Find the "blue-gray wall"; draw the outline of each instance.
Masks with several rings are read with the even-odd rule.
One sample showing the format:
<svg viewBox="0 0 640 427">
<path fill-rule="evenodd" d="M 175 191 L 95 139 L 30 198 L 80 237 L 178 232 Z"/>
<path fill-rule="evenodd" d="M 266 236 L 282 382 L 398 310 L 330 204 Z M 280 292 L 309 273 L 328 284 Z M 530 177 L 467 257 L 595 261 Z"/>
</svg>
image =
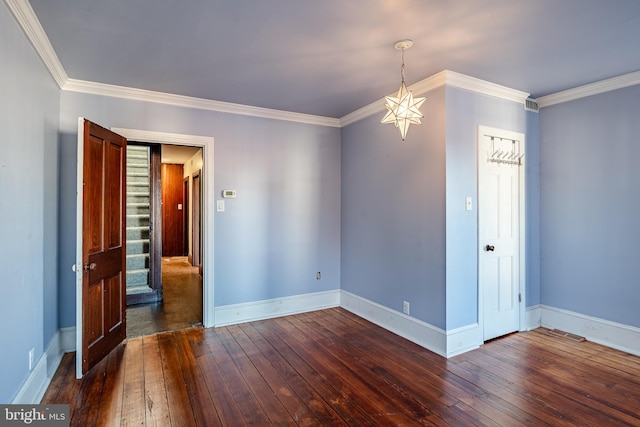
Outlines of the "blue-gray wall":
<svg viewBox="0 0 640 427">
<path fill-rule="evenodd" d="M 399 131 L 393 126 L 379 123 L 382 114 L 371 116 L 342 128 L 342 264 L 341 289 L 401 312 L 404 300 L 410 302 L 411 316 L 440 328 L 445 329 L 445 300 L 446 296 L 445 263 L 445 88 L 441 87 L 426 94 L 427 99 L 420 110 L 424 113 L 423 125 L 410 127 L 405 141 L 401 140 Z"/>
<path fill-rule="evenodd" d="M 477 153 L 478 125 L 487 126 L 525 134 L 527 150 L 525 162 L 528 163 L 528 154 L 534 150 L 537 145 L 535 138 L 529 139 L 527 133 L 527 114 L 522 104 L 477 93 L 454 87 L 447 87 L 446 92 L 446 287 L 446 330 L 454 329 L 478 322 L 478 242 L 477 179 Z M 473 211 L 465 211 L 465 199 L 469 195 L 473 201 Z M 525 182 L 529 181 L 529 176 L 537 166 L 533 165 L 525 173 Z M 527 208 L 535 209 L 535 205 L 530 202 Z"/>
<path fill-rule="evenodd" d="M 0 128 L 2 135 L 0 142 L 0 257 L 1 263 L 0 298 L 0 403 L 10 402 L 29 373 L 28 352 L 33 347 L 36 362 L 42 356 L 44 348 L 59 328 L 57 302 L 57 134 L 59 111 L 59 91 L 55 82 L 13 19 L 4 2 L 0 6 L 0 98 Z"/>
<path fill-rule="evenodd" d="M 540 263 L 541 299 L 542 304 L 640 328 L 640 259 L 638 247 L 640 240 L 640 200 L 638 196 L 640 183 L 640 85 L 543 108 L 540 115 L 541 211 Z"/>
<path fill-rule="evenodd" d="M 61 159 L 60 192 L 61 241 L 60 254 L 60 317 L 62 327 L 75 326 L 75 276 L 71 271 L 75 250 L 75 212 L 77 117 L 82 116 L 105 127 L 129 128 L 215 137 L 214 168 L 215 191 L 205 196 L 218 200 L 223 189 L 237 190 L 238 198 L 226 200 L 226 212 L 215 214 L 215 305 L 220 306 L 336 289 L 340 286 L 340 132 L 337 128 L 250 117 L 86 94 L 62 92 L 60 106 Z M 323 274 L 321 280 L 315 280 L 318 270 Z"/>
</svg>

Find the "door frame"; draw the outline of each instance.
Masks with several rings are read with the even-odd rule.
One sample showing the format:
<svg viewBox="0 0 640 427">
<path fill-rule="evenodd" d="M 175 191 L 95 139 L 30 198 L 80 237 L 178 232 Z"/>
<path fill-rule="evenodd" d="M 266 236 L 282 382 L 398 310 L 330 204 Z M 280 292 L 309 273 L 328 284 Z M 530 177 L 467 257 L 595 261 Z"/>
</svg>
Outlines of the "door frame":
<svg viewBox="0 0 640 427">
<path fill-rule="evenodd" d="M 201 185 L 202 195 L 210 195 L 210 197 L 204 197 L 201 202 L 202 212 L 202 222 L 204 226 L 202 231 L 203 247 L 201 256 L 204 264 L 203 271 L 203 327 L 215 327 L 214 292 L 214 215 L 215 211 L 214 180 L 214 137 L 171 133 L 125 128 L 111 127 L 111 130 L 132 141 L 187 146 L 193 146 L 202 148 L 203 154 L 203 163 Z"/>
<path fill-rule="evenodd" d="M 191 210 L 189 206 L 190 202 L 189 187 L 190 189 L 190 177 L 183 177 L 183 198 L 184 204 L 183 208 L 184 212 L 183 219 L 183 246 L 182 251 L 184 257 L 189 255 L 189 235 L 190 220 Z"/>
<path fill-rule="evenodd" d="M 478 270 L 478 322 L 480 329 L 480 340 L 483 341 L 484 331 L 484 284 L 481 273 L 482 241 L 481 237 L 480 208 L 482 202 L 479 197 L 480 193 L 480 187 L 483 182 L 481 163 L 487 161 L 486 153 L 481 150 L 483 136 L 491 136 L 506 139 L 517 140 L 521 142 L 521 154 L 526 154 L 526 139 L 524 133 L 516 132 L 482 125 L 478 125 L 477 142 L 477 149 L 478 197 L 477 201 L 478 211 L 478 240 L 477 244 Z M 526 155 L 518 167 L 519 195 L 518 207 L 519 211 L 519 246 L 518 250 L 519 262 L 519 292 L 520 296 L 519 305 L 519 331 L 527 331 L 526 310 L 526 241 L 526 192 L 525 177 Z"/>
<path fill-rule="evenodd" d="M 199 267 L 202 263 L 202 254 L 203 250 L 202 239 L 202 185 L 202 170 L 199 169 L 191 174 L 191 198 L 192 208 L 190 213 L 191 215 L 191 249 L 192 265 Z"/>
</svg>

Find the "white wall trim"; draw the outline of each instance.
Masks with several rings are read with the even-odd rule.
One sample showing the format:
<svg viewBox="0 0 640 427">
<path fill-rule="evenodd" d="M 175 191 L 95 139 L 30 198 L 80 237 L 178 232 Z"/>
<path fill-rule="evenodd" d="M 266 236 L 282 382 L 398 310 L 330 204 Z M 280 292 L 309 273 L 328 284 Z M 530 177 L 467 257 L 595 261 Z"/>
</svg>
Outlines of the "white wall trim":
<svg viewBox="0 0 640 427">
<path fill-rule="evenodd" d="M 446 70 L 446 84 L 452 86 L 476 92 L 484 95 L 491 96 L 510 101 L 516 102 L 524 106 L 529 95 L 529 93 L 510 88 L 473 77 L 448 70 Z"/>
<path fill-rule="evenodd" d="M 557 329 L 581 336 L 590 341 L 620 350 L 629 353 L 640 356 L 640 328 L 622 324 L 562 309 L 543 305 L 541 305 L 541 325 L 546 328 Z"/>
<path fill-rule="evenodd" d="M 65 328 L 61 328 L 60 331 L 61 336 L 60 339 L 60 345 L 63 353 L 74 352 L 76 351 L 76 327 L 69 327 Z"/>
<path fill-rule="evenodd" d="M 394 333 L 444 357 L 447 357 L 446 345 L 447 343 L 447 337 L 445 331 L 439 328 L 419 320 L 346 291 L 342 290 L 340 293 L 340 306 L 345 309 L 387 330 Z"/>
<path fill-rule="evenodd" d="M 180 107 L 191 108 L 256 117 L 332 127 L 340 127 L 339 119 L 312 115 L 245 105 L 167 93 L 120 86 L 73 79 L 68 79 L 62 87 L 63 90 L 67 91 L 99 95 L 171 105 Z"/>
<path fill-rule="evenodd" d="M 540 304 L 526 308 L 525 315 L 524 330 L 529 331 L 533 330 L 541 326 L 541 322 L 542 310 Z"/>
<path fill-rule="evenodd" d="M 215 307 L 216 326 L 223 326 L 278 317 L 335 307 L 339 306 L 340 302 L 340 290 L 328 291 L 298 295 L 287 297 Z"/>
<path fill-rule="evenodd" d="M 11 402 L 13 404 L 36 404 L 40 402 L 54 375 L 66 351 L 63 342 L 63 332 L 59 329 L 51 339 L 44 352 Z M 75 334 L 71 337 L 71 341 L 75 342 Z"/>
<path fill-rule="evenodd" d="M 478 93 L 520 103 L 524 105 L 529 94 L 524 92 L 499 85 L 449 70 L 444 70 L 410 86 L 409 88 L 416 96 L 420 96 L 434 89 L 447 85 L 472 91 Z M 385 109 L 382 95 L 380 99 L 347 115 L 343 116 L 340 120 L 340 126 L 343 127 L 375 114 L 382 113 Z"/>
<path fill-rule="evenodd" d="M 42 60 L 59 87 L 62 88 L 68 78 L 66 73 L 42 26 L 36 16 L 30 4 L 27 0 L 5 0 L 5 2 L 14 16 L 16 20 Z"/>
<path fill-rule="evenodd" d="M 535 100 L 540 109 L 541 108 L 578 99 L 615 90 L 640 84 L 640 71 L 630 73 L 581 86 L 574 88 L 537 98 Z"/>
<path fill-rule="evenodd" d="M 123 136 L 128 140 L 132 141 L 141 142 L 167 144 L 191 145 L 204 146 L 208 144 L 212 144 L 214 141 L 214 137 L 183 134 L 172 133 L 125 128 L 111 127 L 112 131 Z"/>
<path fill-rule="evenodd" d="M 136 129 L 112 127 L 111 130 L 123 136 L 129 140 L 141 142 L 164 143 L 179 145 L 186 145 L 200 147 L 203 153 L 202 184 L 203 194 L 214 195 L 214 137 L 183 134 L 171 133 Z M 203 326 L 208 327 L 215 326 L 214 295 L 215 284 L 214 279 L 214 265 L 215 261 L 214 254 L 214 197 L 203 197 L 203 221 L 205 225 L 203 233 L 203 250 L 204 256 L 203 279 Z"/>
<path fill-rule="evenodd" d="M 446 331 L 446 337 L 447 341 L 446 348 L 447 349 L 446 356 L 448 358 L 479 348 L 483 344 L 482 335 L 482 331 L 478 323 L 474 323 L 466 326 Z"/>
</svg>

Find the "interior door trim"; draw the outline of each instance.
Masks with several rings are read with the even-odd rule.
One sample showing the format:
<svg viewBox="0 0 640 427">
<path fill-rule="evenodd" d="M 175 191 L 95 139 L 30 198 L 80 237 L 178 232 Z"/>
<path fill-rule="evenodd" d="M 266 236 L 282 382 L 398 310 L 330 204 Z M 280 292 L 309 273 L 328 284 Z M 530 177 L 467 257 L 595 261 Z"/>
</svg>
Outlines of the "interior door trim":
<svg viewBox="0 0 640 427">
<path fill-rule="evenodd" d="M 202 201 L 202 220 L 204 231 L 202 236 L 203 252 L 203 327 L 215 327 L 214 292 L 214 224 L 215 205 L 214 184 L 214 137 L 183 134 L 169 133 L 154 131 L 112 127 L 111 130 L 132 141 L 200 147 L 203 151 L 203 177 L 201 181 Z"/>
<path fill-rule="evenodd" d="M 526 232 L 526 190 L 525 175 L 526 156 L 524 156 L 522 164 L 518 166 L 519 192 L 519 245 L 518 249 L 519 257 L 519 291 L 520 295 L 519 310 L 519 330 L 523 331 L 527 329 L 526 312 L 526 273 L 527 269 L 526 254 L 526 247 L 527 243 Z M 477 147 L 478 187 L 480 184 L 480 162 L 486 162 L 487 158 L 486 153 L 481 152 L 482 140 L 483 136 L 491 136 L 508 139 L 516 139 L 520 141 L 521 145 L 521 152 L 526 154 L 526 139 L 524 133 L 515 132 L 481 125 L 478 125 L 477 141 L 476 143 Z M 483 284 L 478 271 L 478 323 L 480 327 L 480 337 L 484 336 L 484 321 Z M 478 260 L 478 268 L 480 265 L 481 247 L 484 242 L 478 242 L 477 246 Z M 479 207 L 482 202 L 479 198 L 477 204 L 477 211 L 479 216 Z M 481 236 L 479 219 L 478 215 L 478 236 Z"/>
</svg>

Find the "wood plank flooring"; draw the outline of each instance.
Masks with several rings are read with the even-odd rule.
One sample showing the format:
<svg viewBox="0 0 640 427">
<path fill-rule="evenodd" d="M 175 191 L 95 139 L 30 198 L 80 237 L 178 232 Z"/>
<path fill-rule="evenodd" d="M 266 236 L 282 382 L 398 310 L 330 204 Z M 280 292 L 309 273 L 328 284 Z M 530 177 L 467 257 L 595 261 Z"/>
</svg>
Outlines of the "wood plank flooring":
<svg viewBox="0 0 640 427">
<path fill-rule="evenodd" d="M 487 343 L 481 348 L 447 360 L 339 308 L 213 329 L 196 328 L 129 339 L 98 365 L 82 380 L 74 380 L 75 354 L 66 354 L 43 399 L 43 403 L 70 403 L 71 425 L 242 426 L 246 425 L 361 426 L 423 425 L 432 426 L 640 426 L 640 358 L 589 342 L 577 342 L 547 334 L 544 329 L 512 335 Z"/>
</svg>

